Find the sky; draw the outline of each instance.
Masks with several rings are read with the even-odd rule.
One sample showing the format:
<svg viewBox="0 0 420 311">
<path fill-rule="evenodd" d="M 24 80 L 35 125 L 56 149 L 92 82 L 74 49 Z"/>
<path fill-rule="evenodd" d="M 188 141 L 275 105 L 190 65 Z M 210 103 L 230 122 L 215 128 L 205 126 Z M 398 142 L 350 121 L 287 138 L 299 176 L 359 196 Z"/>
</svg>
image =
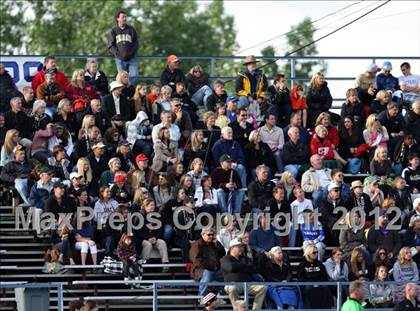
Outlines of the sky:
<svg viewBox="0 0 420 311">
<path fill-rule="evenodd" d="M 291 26 L 297 24 L 306 16 L 316 20 L 326 15 L 352 4 L 354 5 L 340 12 L 326 18 L 314 24 L 315 28 L 323 28 L 316 32 L 314 38 L 317 38 L 339 27 L 385 2 L 383 1 L 224 1 L 226 13 L 235 16 L 235 26 L 239 48 L 235 55 L 261 55 L 260 51 L 265 45 L 243 51 L 242 50 L 289 31 Z M 420 56 L 420 1 L 394 1 L 390 2 L 353 24 L 322 40 L 317 44 L 319 56 Z M 370 61 L 337 60 L 328 62 L 328 69 L 327 76 L 344 77 L 352 77 L 364 71 Z M 349 87 L 350 81 L 342 82 L 334 81 L 332 89 L 333 95 L 343 97 L 342 92 Z M 284 36 L 268 43 L 276 47 L 276 55 L 284 55 L 286 48 Z M 420 74 L 420 61 L 409 61 L 412 66 L 412 72 Z M 393 74 L 397 76 L 401 75 L 399 68 L 400 60 L 393 60 Z M 378 58 L 375 62 L 379 65 L 383 64 L 384 58 Z"/>
</svg>

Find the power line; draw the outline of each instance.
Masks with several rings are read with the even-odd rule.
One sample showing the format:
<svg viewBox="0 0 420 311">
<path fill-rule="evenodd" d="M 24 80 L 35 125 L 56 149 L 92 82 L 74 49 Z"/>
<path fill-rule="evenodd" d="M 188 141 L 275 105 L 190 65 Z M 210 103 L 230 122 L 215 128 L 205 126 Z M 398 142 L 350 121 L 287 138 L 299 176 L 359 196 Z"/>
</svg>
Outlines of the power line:
<svg viewBox="0 0 420 311">
<path fill-rule="evenodd" d="M 390 2 L 392 0 L 387 0 L 387 1 L 383 3 L 369 11 L 363 14 L 351 21 L 340 27 L 313 41 L 299 48 L 285 54 L 283 57 L 287 57 L 299 51 L 324 39 L 350 25 L 354 23 L 364 17 L 372 13 Z M 267 66 L 272 64 L 278 61 L 281 57 L 278 57 L 278 58 L 259 67 L 259 69 L 260 69 Z"/>
<path fill-rule="evenodd" d="M 237 54 L 243 53 L 243 52 L 248 50 L 259 46 L 269 42 L 287 35 L 288 34 L 296 31 L 297 30 L 293 30 L 281 34 L 266 40 L 262 42 L 247 48 L 241 50 L 236 53 Z M 346 6 L 336 11 L 330 13 L 318 19 L 313 21 L 310 23 L 311 25 L 324 19 L 339 13 L 340 12 L 344 10 L 360 3 L 364 1 L 364 0 L 360 1 L 359 1 Z"/>
</svg>

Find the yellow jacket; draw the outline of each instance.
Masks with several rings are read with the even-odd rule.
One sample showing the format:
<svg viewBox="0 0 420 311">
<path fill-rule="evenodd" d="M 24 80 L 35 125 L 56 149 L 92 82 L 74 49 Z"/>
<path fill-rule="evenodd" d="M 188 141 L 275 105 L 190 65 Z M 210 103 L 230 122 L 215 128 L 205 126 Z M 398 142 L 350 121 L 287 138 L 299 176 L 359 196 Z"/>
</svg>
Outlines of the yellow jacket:
<svg viewBox="0 0 420 311">
<path fill-rule="evenodd" d="M 238 75 L 236 82 L 236 88 L 237 96 L 248 96 L 253 95 L 251 91 L 251 83 L 249 78 L 245 73 L 241 71 Z M 256 90 L 256 98 L 264 98 L 265 96 L 264 92 L 265 93 L 267 86 L 267 82 L 266 77 L 262 71 L 261 70 L 258 80 Z"/>
</svg>

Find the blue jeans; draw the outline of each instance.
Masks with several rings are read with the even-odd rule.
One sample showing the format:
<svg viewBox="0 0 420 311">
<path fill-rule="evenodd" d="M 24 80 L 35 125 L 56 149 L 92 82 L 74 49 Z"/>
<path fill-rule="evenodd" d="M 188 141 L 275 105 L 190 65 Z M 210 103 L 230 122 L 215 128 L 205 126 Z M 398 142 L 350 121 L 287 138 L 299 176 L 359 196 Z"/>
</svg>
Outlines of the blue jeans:
<svg viewBox="0 0 420 311">
<path fill-rule="evenodd" d="M 293 176 L 295 178 L 297 177 L 299 170 L 301 166 L 302 165 L 294 164 L 289 164 L 284 167 L 284 171 L 289 171 Z"/>
<path fill-rule="evenodd" d="M 314 208 L 317 208 L 319 203 L 319 202 L 322 198 L 323 191 L 322 190 L 320 191 L 315 191 L 312 193 L 313 203 Z"/>
<path fill-rule="evenodd" d="M 358 158 L 350 158 L 346 160 L 348 161 L 347 168 L 347 172 L 351 174 L 357 174 L 360 172 L 361 164 L 361 160 Z"/>
<path fill-rule="evenodd" d="M 57 107 L 55 106 L 48 106 L 45 111 L 47 115 L 48 114 L 52 119 L 54 114 L 55 113 L 57 112 Z"/>
<path fill-rule="evenodd" d="M 282 156 L 283 152 L 282 149 L 277 149 L 273 154 L 276 164 L 277 169 L 279 173 L 282 173 L 284 169 L 283 164 Z"/>
<path fill-rule="evenodd" d="M 28 184 L 27 179 L 16 178 L 14 182 L 15 182 L 15 188 L 20 195 L 24 202 L 26 204 L 30 205 L 30 203 L 28 199 Z"/>
<path fill-rule="evenodd" d="M 235 213 L 240 213 L 241 211 L 242 205 L 244 198 L 245 193 L 243 189 L 240 189 L 233 191 L 233 204 L 234 204 L 232 212 Z M 218 202 L 221 208 L 222 213 L 223 212 L 228 212 L 228 206 L 227 202 L 228 196 L 229 193 L 224 191 L 221 187 L 220 189 L 217 189 L 217 192 Z"/>
<path fill-rule="evenodd" d="M 403 165 L 399 163 L 395 163 L 397 164 L 394 164 L 392 169 L 394 173 L 396 176 L 400 176 L 403 170 Z"/>
<path fill-rule="evenodd" d="M 207 284 L 203 284 L 203 283 L 208 282 L 223 282 L 224 278 L 222 273 L 220 269 L 216 271 L 212 271 L 204 269 L 200 280 L 199 291 L 199 296 L 201 297 L 205 296 L 208 286 Z"/>
<path fill-rule="evenodd" d="M 238 186 L 238 188 L 245 188 L 247 187 L 246 170 L 244 166 L 245 165 L 239 164 L 234 168 L 238 174 L 241 180 L 242 185 Z"/>
<path fill-rule="evenodd" d="M 205 85 L 204 85 L 191 96 L 191 100 L 197 105 L 203 105 L 204 103 L 204 107 L 208 110 L 207 105 L 207 99 L 213 92 L 211 88 L 209 86 Z"/>
<path fill-rule="evenodd" d="M 115 58 L 115 62 L 117 67 L 117 72 L 123 71 L 127 71 L 129 75 L 130 84 L 134 84 L 135 80 L 138 75 L 138 63 L 137 56 L 136 58 L 135 56 L 130 59 L 126 61 L 123 61 L 117 58 Z"/>
<path fill-rule="evenodd" d="M 173 226 L 169 224 L 165 224 L 163 228 L 163 240 L 167 243 L 165 244 L 169 245 L 171 241 L 175 231 L 174 230 Z"/>
<path fill-rule="evenodd" d="M 238 107 L 236 108 L 247 107 L 249 106 L 249 101 L 247 96 L 239 96 Z"/>
</svg>

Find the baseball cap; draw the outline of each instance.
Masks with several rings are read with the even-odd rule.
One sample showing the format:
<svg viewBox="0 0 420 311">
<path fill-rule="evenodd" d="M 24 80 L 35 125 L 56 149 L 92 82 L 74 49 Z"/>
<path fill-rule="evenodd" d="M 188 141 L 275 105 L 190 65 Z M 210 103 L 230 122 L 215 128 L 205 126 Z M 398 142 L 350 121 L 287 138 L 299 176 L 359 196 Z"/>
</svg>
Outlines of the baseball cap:
<svg viewBox="0 0 420 311">
<path fill-rule="evenodd" d="M 333 181 L 329 183 L 328 187 L 328 191 L 330 191 L 336 189 L 341 189 L 341 186 L 337 183 Z"/>
<path fill-rule="evenodd" d="M 366 69 L 367 72 L 376 73 L 378 70 L 378 66 L 375 64 L 373 63 L 369 65 L 368 66 Z"/>
<path fill-rule="evenodd" d="M 94 145 L 93 145 L 92 149 L 101 148 L 105 148 L 106 146 L 103 142 L 99 142 L 97 143 Z"/>
<path fill-rule="evenodd" d="M 387 71 L 391 71 L 392 70 L 392 66 L 391 62 L 387 61 L 385 61 L 382 66 L 382 69 Z"/>
<path fill-rule="evenodd" d="M 243 244 L 241 243 L 243 242 L 239 241 L 240 240 L 236 238 L 232 240 L 229 243 L 229 249 L 235 246 L 239 246 Z"/>
<path fill-rule="evenodd" d="M 81 176 L 76 172 L 72 172 L 70 175 L 69 179 L 72 180 L 74 178 L 80 178 Z"/>
<path fill-rule="evenodd" d="M 238 101 L 237 97 L 233 95 L 229 96 L 228 96 L 226 100 L 227 102 L 231 101 L 236 102 Z"/>
<path fill-rule="evenodd" d="M 167 62 L 169 63 L 178 62 L 180 61 L 176 55 L 172 54 L 167 57 Z"/>
<path fill-rule="evenodd" d="M 148 159 L 148 157 L 144 154 L 140 154 L 136 156 L 136 162 L 141 161 L 147 161 Z"/>
<path fill-rule="evenodd" d="M 233 160 L 229 155 L 225 154 L 223 155 L 219 158 L 219 162 L 230 161 L 228 162 L 233 162 Z"/>
<path fill-rule="evenodd" d="M 44 173 L 47 174 L 51 174 L 52 172 L 52 170 L 47 166 L 45 166 L 41 168 L 40 173 L 40 174 Z"/>
</svg>

